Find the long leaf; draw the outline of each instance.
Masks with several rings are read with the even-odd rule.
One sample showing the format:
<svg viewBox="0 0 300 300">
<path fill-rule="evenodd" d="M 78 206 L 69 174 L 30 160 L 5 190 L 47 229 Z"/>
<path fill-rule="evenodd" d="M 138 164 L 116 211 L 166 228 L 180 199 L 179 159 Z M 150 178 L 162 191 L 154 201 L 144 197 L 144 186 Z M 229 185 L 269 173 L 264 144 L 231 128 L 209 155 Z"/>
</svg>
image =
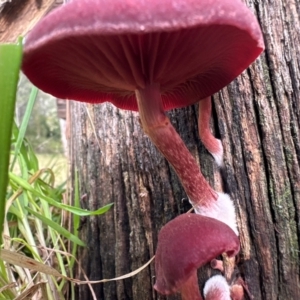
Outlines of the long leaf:
<svg viewBox="0 0 300 300">
<path fill-rule="evenodd" d="M 33 215 L 39 219 L 45 224 L 49 226 L 55 230 L 60 234 L 67 238 L 73 242 L 81 246 L 85 246 L 85 243 L 82 241 L 77 237 L 61 226 L 57 223 L 36 212 L 30 208 L 29 207 L 25 207 L 26 211 L 27 210 Z"/>
<path fill-rule="evenodd" d="M 35 86 L 33 86 L 31 92 L 28 103 L 27 104 L 25 113 L 22 122 L 19 129 L 18 134 L 17 140 L 15 146 L 15 152 L 13 161 L 12 161 L 10 170 L 12 171 L 14 167 L 15 163 L 20 151 L 23 142 L 25 137 L 25 135 L 27 128 L 32 112 L 35 102 L 37 96 L 38 90 Z"/>
<path fill-rule="evenodd" d="M 43 263 L 37 261 L 33 259 L 22 254 L 20 254 L 16 252 L 4 249 L 0 249 L 0 259 L 7 262 L 8 263 L 32 270 L 33 270 L 57 277 L 63 277 L 57 270 Z"/>
<path fill-rule="evenodd" d="M 24 189 L 25 189 L 30 192 L 37 197 L 38 197 L 46 201 L 51 205 L 61 209 L 63 209 L 72 213 L 76 214 L 80 216 L 90 216 L 99 215 L 104 213 L 110 209 L 113 204 L 108 204 L 103 207 L 98 209 L 94 211 L 90 211 L 83 209 L 60 203 L 47 196 L 40 192 L 25 180 L 17 176 L 12 173 L 9 173 L 10 180 L 12 180 Z"/>
<path fill-rule="evenodd" d="M 0 113 L 0 143 L 1 147 L 0 162 L 0 242 L 2 238 L 2 234 L 5 210 L 5 198 L 8 180 L 8 169 L 9 165 L 10 151 L 12 128 L 16 95 L 17 85 L 19 76 L 19 72 L 22 58 L 22 41 L 19 40 L 18 44 L 4 44 L 0 45 L 0 102 L 1 106 Z"/>
</svg>

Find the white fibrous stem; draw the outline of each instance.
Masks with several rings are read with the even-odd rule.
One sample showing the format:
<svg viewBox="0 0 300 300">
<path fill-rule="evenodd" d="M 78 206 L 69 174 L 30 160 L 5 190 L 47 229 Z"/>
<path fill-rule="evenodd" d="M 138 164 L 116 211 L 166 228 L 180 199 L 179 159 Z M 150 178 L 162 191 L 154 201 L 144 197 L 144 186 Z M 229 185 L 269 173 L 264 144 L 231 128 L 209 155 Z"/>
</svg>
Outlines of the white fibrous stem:
<svg viewBox="0 0 300 300">
<path fill-rule="evenodd" d="M 221 141 L 213 136 L 210 128 L 211 110 L 212 110 L 211 105 L 211 97 L 207 97 L 199 101 L 199 105 L 198 126 L 199 136 L 203 144 L 206 148 L 211 154 L 214 158 L 216 162 L 219 167 L 223 167 L 223 147 Z"/>
<path fill-rule="evenodd" d="M 199 135 L 202 142 L 207 149 L 213 156 L 219 167 L 223 167 L 223 147 L 220 140 L 214 137 L 211 132 L 210 126 L 211 110 L 212 110 L 211 103 L 211 97 L 207 97 L 199 101 L 199 110 L 198 125 Z M 216 202 L 211 202 L 209 206 L 201 206 L 195 207 L 196 213 L 218 219 L 219 220 L 227 224 L 238 236 L 238 230 L 237 230 L 235 209 L 232 201 L 227 194 L 218 193 L 218 198 Z"/>
<path fill-rule="evenodd" d="M 205 284 L 203 292 L 204 294 L 205 300 L 231 300 L 230 293 L 230 288 L 226 280 L 223 276 L 219 275 L 218 275 L 211 277 Z"/>
<path fill-rule="evenodd" d="M 229 195 L 221 193 L 217 193 L 218 196 L 217 201 L 212 202 L 207 206 L 196 206 L 195 208 L 195 212 L 199 214 L 214 218 L 226 224 L 238 235 L 239 235 L 236 222 L 236 217 L 235 208 L 233 203 L 229 196 Z"/>
<path fill-rule="evenodd" d="M 161 99 L 160 89 L 158 84 L 149 84 L 143 89 L 136 90 L 136 94 L 139 110 L 141 123 L 144 130 L 151 140 L 172 166 L 177 174 L 190 200 L 194 207 L 203 206 L 209 206 L 211 202 L 215 202 L 218 197 L 217 193 L 213 190 L 202 174 L 196 161 L 186 147 L 184 143 L 170 122 L 163 109 L 163 105 Z"/>
</svg>

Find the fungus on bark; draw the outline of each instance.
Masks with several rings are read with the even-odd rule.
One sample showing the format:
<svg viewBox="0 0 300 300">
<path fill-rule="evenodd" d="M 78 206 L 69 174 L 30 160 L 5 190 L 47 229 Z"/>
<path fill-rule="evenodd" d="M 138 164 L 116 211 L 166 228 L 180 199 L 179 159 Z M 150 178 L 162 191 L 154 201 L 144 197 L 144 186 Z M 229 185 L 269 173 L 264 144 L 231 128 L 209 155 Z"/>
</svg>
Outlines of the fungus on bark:
<svg viewBox="0 0 300 300">
<path fill-rule="evenodd" d="M 219 275 L 214 275 L 216 276 L 211 277 L 205 284 L 203 292 L 205 299 L 206 300 L 231 300 L 231 295 L 230 288 L 226 280 L 223 276 Z"/>
<path fill-rule="evenodd" d="M 206 300 L 243 300 L 244 298 L 244 288 L 245 284 L 241 277 L 240 277 L 235 280 L 229 285 L 224 276 L 220 275 L 215 275 L 207 280 L 204 287 L 203 292 L 205 299 Z M 249 292 L 250 291 L 246 291 L 248 292 L 249 299 L 253 298 Z"/>
<path fill-rule="evenodd" d="M 209 127 L 211 115 L 212 106 L 211 101 L 211 97 L 206 98 L 199 101 L 198 126 L 199 136 L 202 142 L 205 147 L 211 154 L 214 158 L 216 162 L 219 167 L 223 167 L 223 147 L 221 141 L 213 136 Z"/>
<path fill-rule="evenodd" d="M 183 214 L 168 222 L 161 230 L 158 237 L 158 242 L 155 257 L 156 282 L 154 287 L 160 294 L 168 295 L 180 291 L 183 300 L 197 300 L 202 299 L 198 286 L 197 269 L 209 262 L 220 254 L 225 253 L 230 257 L 234 257 L 239 252 L 240 246 L 239 239 L 231 228 L 222 222 L 212 218 L 195 214 Z"/>
<path fill-rule="evenodd" d="M 93 103 L 109 102 L 122 109 L 139 111 L 143 129 L 160 151 L 174 168 L 190 200 L 197 212 L 205 213 L 199 208 L 205 207 L 209 215 L 214 216 L 210 209 L 211 203 L 223 198 L 230 201 L 214 191 L 203 176 L 196 162 L 166 116 L 164 111 L 193 104 L 211 95 L 227 85 L 250 65 L 264 49 L 262 35 L 256 19 L 249 9 L 239 0 L 154 0 L 150 1 L 126 0 L 74 0 L 48 14 L 26 37 L 24 48 L 23 71 L 36 86 L 55 97 Z M 229 224 L 236 222 L 232 219 Z"/>
<path fill-rule="evenodd" d="M 214 270 L 218 270 L 223 273 L 224 271 L 223 261 L 218 259 L 213 259 L 210 263 L 211 268 L 216 269 Z"/>
</svg>

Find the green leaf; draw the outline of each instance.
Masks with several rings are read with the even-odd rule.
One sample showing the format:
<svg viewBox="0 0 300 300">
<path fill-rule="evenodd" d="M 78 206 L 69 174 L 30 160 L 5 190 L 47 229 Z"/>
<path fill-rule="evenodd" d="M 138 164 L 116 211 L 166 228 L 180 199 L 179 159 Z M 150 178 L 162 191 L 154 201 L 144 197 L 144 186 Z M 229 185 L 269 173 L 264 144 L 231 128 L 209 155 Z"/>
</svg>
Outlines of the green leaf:
<svg viewBox="0 0 300 300">
<path fill-rule="evenodd" d="M 80 216 L 90 216 L 99 215 L 104 213 L 110 209 L 113 204 L 108 204 L 101 208 L 95 211 L 90 211 L 79 208 L 77 208 L 73 206 L 60 203 L 45 195 L 32 186 L 32 185 L 25 180 L 17 176 L 12 173 L 9 173 L 10 180 L 14 181 L 17 185 L 26 190 L 30 192 L 37 197 L 38 197 L 46 201 L 51 205 L 61 209 L 63 209 L 70 212 Z"/>
<path fill-rule="evenodd" d="M 29 207 L 25 207 L 26 210 L 39 219 L 45 224 L 49 226 L 58 232 L 58 233 L 67 238 L 73 242 L 81 246 L 85 246 L 85 243 L 82 241 L 77 237 L 61 226 L 57 223 L 36 212 L 30 208 Z"/>
<path fill-rule="evenodd" d="M 28 103 L 27 104 L 25 113 L 21 124 L 18 133 L 17 140 L 15 146 L 15 153 L 13 161 L 11 164 L 11 166 L 10 170 L 12 171 L 14 167 L 17 158 L 21 149 L 25 136 L 26 131 L 32 112 L 35 102 L 37 96 L 38 90 L 35 86 L 33 86 L 31 92 Z"/>
<path fill-rule="evenodd" d="M 110 203 L 98 209 L 99 210 L 91 211 L 85 210 L 71 206 L 63 204 L 61 204 L 61 208 L 66 210 L 74 214 L 81 216 L 92 216 L 104 214 L 106 212 L 112 207 L 113 203 Z"/>
<path fill-rule="evenodd" d="M 17 44 L 4 44 L 0 45 L 0 104 L 1 102 L 0 117 L 1 122 L 0 129 L 0 143 L 1 147 L 0 164 L 0 240 L 1 242 L 5 210 L 5 198 L 8 180 L 8 172 L 10 153 L 11 140 L 16 94 L 17 87 L 22 57 L 22 42 L 21 38 Z"/>
<path fill-rule="evenodd" d="M 74 186 L 74 207 L 79 208 L 80 206 L 79 186 L 79 184 L 78 173 L 76 169 L 75 175 Z M 73 227 L 74 233 L 77 233 L 78 235 L 78 229 L 80 225 L 80 217 L 74 214 L 73 215 Z"/>
</svg>

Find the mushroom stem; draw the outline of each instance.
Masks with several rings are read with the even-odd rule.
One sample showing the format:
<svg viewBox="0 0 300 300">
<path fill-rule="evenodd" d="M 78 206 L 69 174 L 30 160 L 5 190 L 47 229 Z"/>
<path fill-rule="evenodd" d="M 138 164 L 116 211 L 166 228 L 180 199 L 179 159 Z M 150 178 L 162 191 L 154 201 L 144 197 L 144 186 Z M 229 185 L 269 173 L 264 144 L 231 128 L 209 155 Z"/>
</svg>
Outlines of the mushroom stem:
<svg viewBox="0 0 300 300">
<path fill-rule="evenodd" d="M 230 289 L 228 284 L 226 280 L 223 276 L 219 275 L 214 275 L 216 276 L 211 277 L 205 284 L 203 292 L 205 299 L 206 300 L 231 300 L 230 293 Z"/>
<path fill-rule="evenodd" d="M 213 259 L 210 263 L 211 267 L 216 270 L 218 270 L 223 273 L 224 272 L 223 261 L 217 259 Z"/>
<path fill-rule="evenodd" d="M 244 298 L 244 289 L 242 285 L 238 284 L 233 284 L 230 288 L 230 295 L 232 300 L 243 300 Z M 249 298 L 252 299 L 254 298 Z"/>
<path fill-rule="evenodd" d="M 202 99 L 199 103 L 198 126 L 199 136 L 202 142 L 206 148 L 211 154 L 214 158 L 218 166 L 221 167 L 223 166 L 223 147 L 221 141 L 213 136 L 210 129 L 210 122 L 212 106 L 211 103 L 211 97 L 207 97 L 207 98 Z"/>
<path fill-rule="evenodd" d="M 160 88 L 159 84 L 154 83 L 152 84 L 148 84 L 145 88 L 136 90 L 136 94 L 142 127 L 151 140 L 172 166 L 180 179 L 183 186 L 191 202 L 195 206 L 209 206 L 212 200 L 217 200 L 218 196 L 216 192 L 211 187 L 202 174 L 196 161 L 189 151 L 180 137 L 170 122 L 167 116 L 165 115 L 161 98 Z"/>
<path fill-rule="evenodd" d="M 194 271 L 192 274 L 184 284 L 181 288 L 180 291 L 182 299 L 183 300 L 203 300 L 203 299 L 200 293 L 198 283 L 197 271 Z"/>
</svg>

